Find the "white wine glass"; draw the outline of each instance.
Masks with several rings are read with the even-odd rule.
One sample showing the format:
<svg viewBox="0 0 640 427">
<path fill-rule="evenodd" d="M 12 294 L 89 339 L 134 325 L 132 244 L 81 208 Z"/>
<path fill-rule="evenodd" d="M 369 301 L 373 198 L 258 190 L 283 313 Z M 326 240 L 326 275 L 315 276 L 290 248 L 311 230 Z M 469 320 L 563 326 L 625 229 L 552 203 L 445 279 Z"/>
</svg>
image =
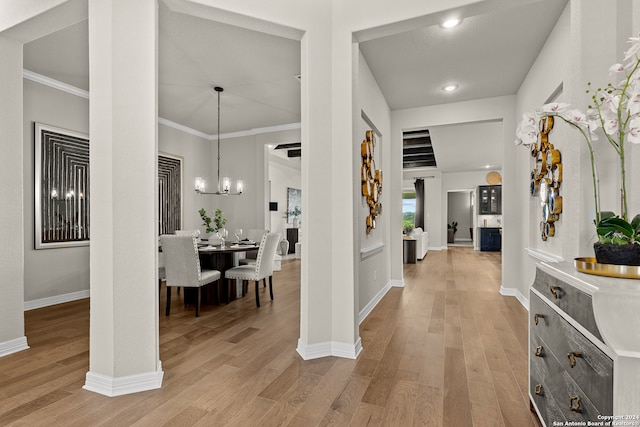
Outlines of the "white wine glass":
<svg viewBox="0 0 640 427">
<path fill-rule="evenodd" d="M 223 249 L 225 248 L 225 239 L 226 239 L 228 235 L 228 231 L 224 228 L 220 228 L 217 232 L 217 235 L 220 240 L 220 248 Z"/>
<path fill-rule="evenodd" d="M 244 231 L 240 228 L 236 228 L 234 232 L 236 239 L 237 242 L 240 242 L 242 238 L 243 232 Z"/>
</svg>

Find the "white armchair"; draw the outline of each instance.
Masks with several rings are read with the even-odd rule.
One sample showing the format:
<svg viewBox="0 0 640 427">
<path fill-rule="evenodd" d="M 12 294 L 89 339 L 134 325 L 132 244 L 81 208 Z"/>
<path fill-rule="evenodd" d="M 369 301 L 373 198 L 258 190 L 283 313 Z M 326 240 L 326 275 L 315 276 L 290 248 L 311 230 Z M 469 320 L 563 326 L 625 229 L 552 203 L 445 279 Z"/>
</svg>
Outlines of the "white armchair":
<svg viewBox="0 0 640 427">
<path fill-rule="evenodd" d="M 416 253 L 417 259 L 421 260 L 427 255 L 429 239 L 428 241 L 428 232 L 424 231 L 419 227 L 415 227 L 411 232 L 410 236 L 416 240 Z"/>
</svg>

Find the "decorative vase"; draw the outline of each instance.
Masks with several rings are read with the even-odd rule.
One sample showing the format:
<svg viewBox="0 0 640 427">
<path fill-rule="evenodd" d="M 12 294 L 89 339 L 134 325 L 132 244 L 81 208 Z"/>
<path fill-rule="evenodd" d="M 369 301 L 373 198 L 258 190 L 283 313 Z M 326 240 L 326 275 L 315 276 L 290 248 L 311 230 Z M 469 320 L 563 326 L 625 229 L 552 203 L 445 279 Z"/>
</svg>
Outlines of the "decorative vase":
<svg viewBox="0 0 640 427">
<path fill-rule="evenodd" d="M 617 245 L 617 244 L 595 242 L 594 245 L 594 250 L 596 259 L 599 264 L 630 265 L 628 266 L 640 266 L 640 245 L 634 244 Z"/>
</svg>

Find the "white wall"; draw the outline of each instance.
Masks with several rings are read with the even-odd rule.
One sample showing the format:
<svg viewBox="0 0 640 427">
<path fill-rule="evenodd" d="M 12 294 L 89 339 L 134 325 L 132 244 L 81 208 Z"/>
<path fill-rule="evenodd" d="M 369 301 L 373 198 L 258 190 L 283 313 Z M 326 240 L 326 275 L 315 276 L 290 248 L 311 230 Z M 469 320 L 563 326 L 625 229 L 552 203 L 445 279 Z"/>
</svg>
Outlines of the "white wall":
<svg viewBox="0 0 640 427">
<path fill-rule="evenodd" d="M 391 187 L 385 184 L 385 179 L 390 180 L 390 153 L 393 142 L 390 136 L 390 113 L 389 108 L 362 54 L 358 50 L 358 71 L 356 111 L 360 109 L 360 117 L 356 119 L 354 125 L 357 130 L 356 134 L 359 138 L 354 138 L 354 170 L 358 172 L 355 180 L 356 206 L 356 233 L 358 237 L 358 251 L 366 251 L 381 245 L 382 249 L 363 259 L 362 256 L 355 258 L 359 264 L 357 278 L 358 304 L 359 314 L 364 315 L 363 311 L 374 302 L 375 298 L 386 288 L 391 285 L 391 258 L 389 240 L 395 238 L 400 239 L 402 231 L 401 224 L 395 227 L 390 223 L 390 215 L 386 213 L 392 211 Z M 366 218 L 369 214 L 369 208 L 361 192 L 361 181 L 360 172 L 362 164 L 361 151 L 361 143 L 365 138 L 365 132 L 373 127 L 378 133 L 374 153 L 375 167 L 383 171 L 383 183 L 381 199 L 383 213 L 376 218 L 376 228 L 366 234 Z M 366 115 L 366 121 L 361 115 Z M 400 206 L 398 202 L 396 209 Z"/>
<path fill-rule="evenodd" d="M 24 240 L 25 270 L 24 301 L 29 301 L 87 290 L 89 289 L 89 246 L 34 250 L 34 121 L 78 132 L 89 133 L 89 103 L 87 99 L 72 95 L 29 80 L 23 79 L 24 97 L 24 145 L 24 186 L 25 191 L 24 204 L 25 221 Z"/>
</svg>

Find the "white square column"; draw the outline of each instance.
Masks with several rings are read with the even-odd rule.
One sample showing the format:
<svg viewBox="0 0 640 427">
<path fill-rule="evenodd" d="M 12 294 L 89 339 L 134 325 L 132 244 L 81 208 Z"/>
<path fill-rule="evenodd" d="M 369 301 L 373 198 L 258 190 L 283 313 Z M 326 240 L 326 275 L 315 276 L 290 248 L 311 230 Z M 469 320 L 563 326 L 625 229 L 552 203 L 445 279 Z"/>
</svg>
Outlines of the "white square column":
<svg viewBox="0 0 640 427">
<path fill-rule="evenodd" d="M 297 351 L 305 360 L 329 356 L 356 358 L 362 349 L 358 325 L 356 259 L 354 220 L 355 181 L 353 131 L 353 86 L 352 37 L 349 31 L 341 31 L 336 36 L 330 6 L 316 5 L 313 24 L 306 32 L 302 40 L 302 83 L 302 211 L 304 231 L 301 260 L 301 325 Z"/>
<path fill-rule="evenodd" d="M 90 120 L 90 177 L 91 217 L 90 283 L 91 295 L 90 332 L 90 368 L 83 388 L 112 397 L 161 387 L 163 374 L 159 357 L 157 267 L 156 263 L 157 239 L 157 0 L 89 0 Z"/>
<path fill-rule="evenodd" d="M 0 234 L 2 241 L 0 249 L 0 357 L 28 348 L 24 330 L 24 209 L 23 196 L 24 190 L 23 167 L 23 120 L 22 43 L 0 36 L 0 51 L 2 55 L 0 62 L 0 127 L 0 180 L 0 199 L 2 203 L 0 210 Z"/>
</svg>

